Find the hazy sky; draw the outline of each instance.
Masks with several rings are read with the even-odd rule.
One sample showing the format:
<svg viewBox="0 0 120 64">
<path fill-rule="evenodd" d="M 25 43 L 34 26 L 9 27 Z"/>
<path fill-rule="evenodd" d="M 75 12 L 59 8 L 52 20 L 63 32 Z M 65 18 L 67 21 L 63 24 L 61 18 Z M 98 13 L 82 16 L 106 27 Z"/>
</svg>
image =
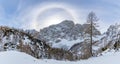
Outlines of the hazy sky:
<svg viewBox="0 0 120 64">
<path fill-rule="evenodd" d="M 120 4 L 120 0 L 0 0 L 0 25 L 5 25 L 18 28 L 30 29 L 34 29 L 38 30 L 44 27 L 48 26 L 52 24 L 56 24 L 61 22 L 62 21 L 66 19 L 71 20 L 72 20 L 76 23 L 78 23 L 83 24 L 86 20 L 86 18 L 88 14 L 90 11 L 94 11 L 98 17 L 99 18 L 99 22 L 100 28 L 99 28 L 102 32 L 106 31 L 106 30 L 109 26 L 110 25 L 120 21 Z"/>
</svg>

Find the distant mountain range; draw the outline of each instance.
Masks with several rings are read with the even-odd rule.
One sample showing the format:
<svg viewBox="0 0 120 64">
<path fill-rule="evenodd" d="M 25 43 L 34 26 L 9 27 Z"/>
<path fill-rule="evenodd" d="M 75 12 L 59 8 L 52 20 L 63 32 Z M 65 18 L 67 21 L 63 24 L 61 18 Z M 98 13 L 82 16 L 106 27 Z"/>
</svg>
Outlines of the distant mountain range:
<svg viewBox="0 0 120 64">
<path fill-rule="evenodd" d="M 8 27 L 4 26 L 0 26 L 0 51 L 5 51 L 14 50 L 24 52 L 33 56 L 37 58 L 50 58 L 60 60 L 65 60 L 63 59 L 72 60 L 76 60 L 80 59 L 89 58 L 90 57 L 88 51 L 89 51 L 90 43 L 90 35 L 88 31 L 90 29 L 88 29 L 90 25 L 88 24 L 74 24 L 74 22 L 70 20 L 66 20 L 58 24 L 49 26 L 49 27 L 44 28 L 39 31 L 41 32 L 39 32 L 35 30 L 25 30 L 13 28 Z M 92 49 L 93 47 L 93 52 L 94 56 L 98 56 L 99 55 L 104 51 L 110 49 L 119 49 L 120 45 L 120 25 L 118 24 L 114 24 L 116 25 L 111 25 L 105 33 L 101 34 L 99 30 L 97 28 L 93 27 L 93 43 Z"/>
</svg>

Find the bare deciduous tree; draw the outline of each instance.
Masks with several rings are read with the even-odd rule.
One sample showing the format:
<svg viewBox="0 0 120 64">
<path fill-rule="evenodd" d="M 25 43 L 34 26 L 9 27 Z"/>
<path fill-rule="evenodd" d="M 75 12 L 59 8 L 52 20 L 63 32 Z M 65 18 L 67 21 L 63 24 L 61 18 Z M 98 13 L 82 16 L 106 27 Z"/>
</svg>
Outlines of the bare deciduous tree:
<svg viewBox="0 0 120 64">
<path fill-rule="evenodd" d="M 90 12 L 88 15 L 87 20 L 87 24 L 89 24 L 90 25 L 88 31 L 89 29 L 90 35 L 90 52 L 91 56 L 93 56 L 92 49 L 93 37 L 92 39 L 93 35 L 93 27 L 98 27 L 97 20 L 98 22 L 98 19 L 95 13 L 94 12 Z"/>
</svg>

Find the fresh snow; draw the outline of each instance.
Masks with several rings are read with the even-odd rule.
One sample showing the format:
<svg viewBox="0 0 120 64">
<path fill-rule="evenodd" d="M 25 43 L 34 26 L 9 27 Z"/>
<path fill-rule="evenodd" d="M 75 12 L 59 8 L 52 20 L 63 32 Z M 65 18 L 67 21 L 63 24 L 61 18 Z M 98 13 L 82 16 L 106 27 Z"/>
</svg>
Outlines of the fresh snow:
<svg viewBox="0 0 120 64">
<path fill-rule="evenodd" d="M 92 38 L 94 39 L 92 40 L 97 41 L 104 37 L 104 35 L 99 35 Z"/>
<path fill-rule="evenodd" d="M 31 56 L 21 52 L 13 51 L 7 51 L 5 52 L 0 52 L 0 64 L 37 64 L 36 60 L 38 59 L 36 59 Z"/>
<path fill-rule="evenodd" d="M 102 54 L 104 55 L 97 57 L 93 57 L 87 60 L 73 61 L 75 62 L 71 61 L 63 61 L 51 60 L 47 60 L 47 59 L 43 61 L 46 61 L 46 64 L 120 64 L 120 59 L 119 61 L 120 57 L 120 52 L 110 51 L 111 52 L 106 52 Z"/>
<path fill-rule="evenodd" d="M 70 41 L 66 39 L 60 39 L 62 40 L 58 43 L 55 43 L 51 46 L 54 48 L 64 48 L 65 47 L 69 50 L 74 44 L 79 43 L 85 41 L 83 39 L 81 40 L 79 39 Z"/>
<path fill-rule="evenodd" d="M 51 59 L 36 59 L 31 56 L 26 54 L 22 52 L 12 51 L 9 51 L 5 52 L 0 52 L 0 64 L 120 64 L 120 59 L 119 61 L 120 57 L 120 52 L 111 51 L 107 52 L 109 51 L 103 53 L 103 55 L 98 57 L 93 57 L 89 59 L 85 60 L 75 61 L 66 61 L 68 60 L 64 61 L 60 61 Z"/>
</svg>

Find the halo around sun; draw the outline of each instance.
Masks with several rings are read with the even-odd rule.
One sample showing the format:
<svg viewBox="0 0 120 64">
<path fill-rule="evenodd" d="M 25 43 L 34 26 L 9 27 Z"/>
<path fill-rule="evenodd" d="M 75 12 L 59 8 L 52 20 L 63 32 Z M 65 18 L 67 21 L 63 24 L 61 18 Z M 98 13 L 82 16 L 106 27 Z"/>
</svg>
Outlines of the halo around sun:
<svg viewBox="0 0 120 64">
<path fill-rule="evenodd" d="M 63 21 L 64 20 L 73 20 L 76 24 L 78 21 L 78 19 L 76 18 L 78 18 L 75 10 L 69 6 L 64 4 L 56 3 L 44 3 L 35 7 L 31 10 L 30 11 L 28 14 L 28 18 L 26 19 L 30 19 L 29 22 L 30 20 L 29 27 L 27 28 L 39 30 L 44 27 L 46 27 L 50 25 L 59 23 Z"/>
</svg>

